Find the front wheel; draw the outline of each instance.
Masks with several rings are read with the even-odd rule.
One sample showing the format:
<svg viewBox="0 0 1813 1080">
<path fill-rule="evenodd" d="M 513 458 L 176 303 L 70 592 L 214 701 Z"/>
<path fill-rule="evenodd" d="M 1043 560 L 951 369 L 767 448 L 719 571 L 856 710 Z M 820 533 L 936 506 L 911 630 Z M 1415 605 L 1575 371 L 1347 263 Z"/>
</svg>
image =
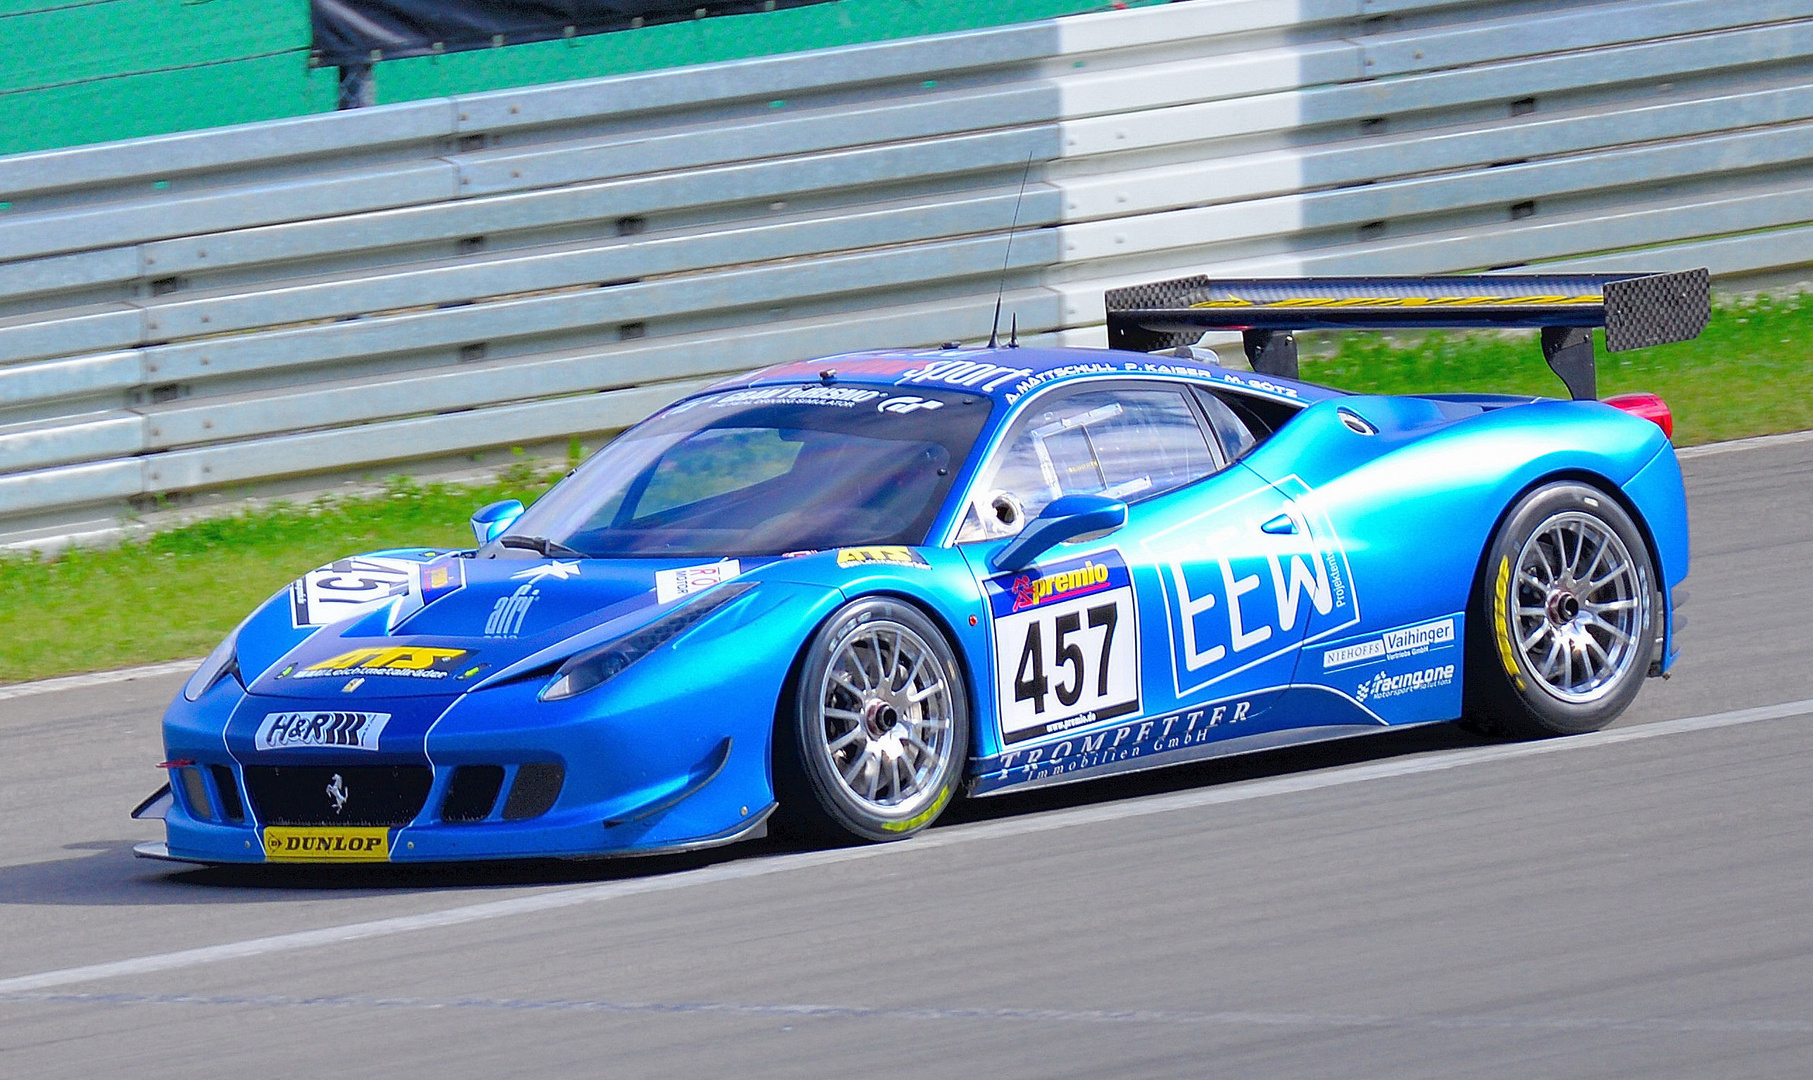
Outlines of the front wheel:
<svg viewBox="0 0 1813 1080">
<path fill-rule="evenodd" d="M 1524 495 L 1495 534 L 1477 583 L 1469 625 L 1466 719 L 1477 730 L 1523 738 L 1577 733 L 1601 729 L 1624 711 L 1637 694 L 1654 654 L 1654 623 L 1660 604 L 1653 563 L 1638 527 L 1618 503 L 1593 486 L 1558 481 Z"/>
<path fill-rule="evenodd" d="M 941 631 L 913 606 L 897 600 L 873 597 L 856 600 L 840 609 L 814 636 L 802 661 L 790 712 L 780 718 L 774 765 L 783 825 L 814 839 L 882 841 L 906 837 L 930 825 L 956 793 L 968 747 L 968 698 L 955 655 Z"/>
</svg>

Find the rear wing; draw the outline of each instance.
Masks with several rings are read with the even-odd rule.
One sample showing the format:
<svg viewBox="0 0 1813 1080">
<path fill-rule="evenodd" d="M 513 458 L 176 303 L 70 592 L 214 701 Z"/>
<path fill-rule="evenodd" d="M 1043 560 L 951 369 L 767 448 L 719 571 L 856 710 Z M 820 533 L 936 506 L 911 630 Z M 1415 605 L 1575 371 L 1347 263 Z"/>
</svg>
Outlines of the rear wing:
<svg viewBox="0 0 1813 1080">
<path fill-rule="evenodd" d="M 1105 295 L 1110 348 L 1149 352 L 1195 343 L 1205 330 L 1242 330 L 1245 353 L 1258 373 L 1297 378 L 1295 330 L 1417 328 L 1540 328 L 1543 355 L 1576 400 L 1597 398 L 1591 328 L 1604 326 L 1607 351 L 1616 352 L 1694 339 L 1709 320 L 1709 274 L 1703 269 L 1660 274 L 1380 277 L 1217 280 L 1198 276 L 1108 291 Z"/>
</svg>

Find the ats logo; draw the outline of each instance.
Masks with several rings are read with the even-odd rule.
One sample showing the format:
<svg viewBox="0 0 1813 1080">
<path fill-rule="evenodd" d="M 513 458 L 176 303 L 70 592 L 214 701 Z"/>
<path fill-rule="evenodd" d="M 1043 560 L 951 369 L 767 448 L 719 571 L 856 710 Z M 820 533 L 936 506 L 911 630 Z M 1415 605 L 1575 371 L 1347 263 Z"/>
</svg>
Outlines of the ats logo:
<svg viewBox="0 0 1813 1080">
<path fill-rule="evenodd" d="M 470 654 L 469 650 L 444 648 L 401 646 L 356 648 L 308 666 L 293 675 L 297 679 L 350 676 L 387 676 L 432 679 L 448 678 L 458 661 Z"/>
<path fill-rule="evenodd" d="M 377 751 L 381 734 L 392 714 L 348 711 L 298 711 L 267 714 L 254 735 L 254 748 L 260 752 L 293 748 L 326 748 Z"/>
<path fill-rule="evenodd" d="M 1046 603 L 1081 596 L 1107 588 L 1110 583 L 1110 571 L 1106 565 L 1090 560 L 1077 568 L 1040 576 L 1021 574 L 1012 579 L 1010 586 L 1013 599 L 1012 612 L 1038 607 Z"/>
<path fill-rule="evenodd" d="M 925 559 L 907 546 L 867 546 L 839 549 L 837 555 L 837 566 L 844 569 L 873 565 L 885 565 L 924 568 L 930 566 Z"/>
</svg>

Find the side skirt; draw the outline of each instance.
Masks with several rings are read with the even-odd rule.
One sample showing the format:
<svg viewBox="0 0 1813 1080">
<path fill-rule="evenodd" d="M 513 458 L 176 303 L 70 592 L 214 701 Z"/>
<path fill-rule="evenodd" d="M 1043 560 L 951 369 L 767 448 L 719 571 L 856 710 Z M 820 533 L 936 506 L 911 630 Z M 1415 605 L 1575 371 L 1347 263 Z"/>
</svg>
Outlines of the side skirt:
<svg viewBox="0 0 1813 1080">
<path fill-rule="evenodd" d="M 975 777 L 970 780 L 970 796 L 983 798 L 1000 794 L 1016 793 L 1106 777 L 1153 770 L 1207 760 L 1293 746 L 1332 741 L 1392 731 L 1401 731 L 1427 723 L 1442 723 L 1450 721 L 1426 721 L 1387 727 L 1379 725 L 1330 725 L 1308 728 L 1292 728 L 1237 737 L 1166 752 L 1065 771 L 1055 772 L 978 791 L 974 788 L 988 777 Z"/>
</svg>

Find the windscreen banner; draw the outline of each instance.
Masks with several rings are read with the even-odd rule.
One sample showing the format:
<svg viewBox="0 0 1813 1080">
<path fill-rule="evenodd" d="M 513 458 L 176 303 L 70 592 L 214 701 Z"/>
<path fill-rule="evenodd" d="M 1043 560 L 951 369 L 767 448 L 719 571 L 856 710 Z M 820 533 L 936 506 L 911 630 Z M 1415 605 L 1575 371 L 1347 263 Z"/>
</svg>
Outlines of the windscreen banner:
<svg viewBox="0 0 1813 1080">
<path fill-rule="evenodd" d="M 799 7 L 831 0 L 740 0 L 733 2 L 690 0 L 354 0 L 311 0 L 314 61 L 321 66 L 365 65 L 377 61 L 525 43 L 624 30 L 654 24 Z"/>
</svg>

